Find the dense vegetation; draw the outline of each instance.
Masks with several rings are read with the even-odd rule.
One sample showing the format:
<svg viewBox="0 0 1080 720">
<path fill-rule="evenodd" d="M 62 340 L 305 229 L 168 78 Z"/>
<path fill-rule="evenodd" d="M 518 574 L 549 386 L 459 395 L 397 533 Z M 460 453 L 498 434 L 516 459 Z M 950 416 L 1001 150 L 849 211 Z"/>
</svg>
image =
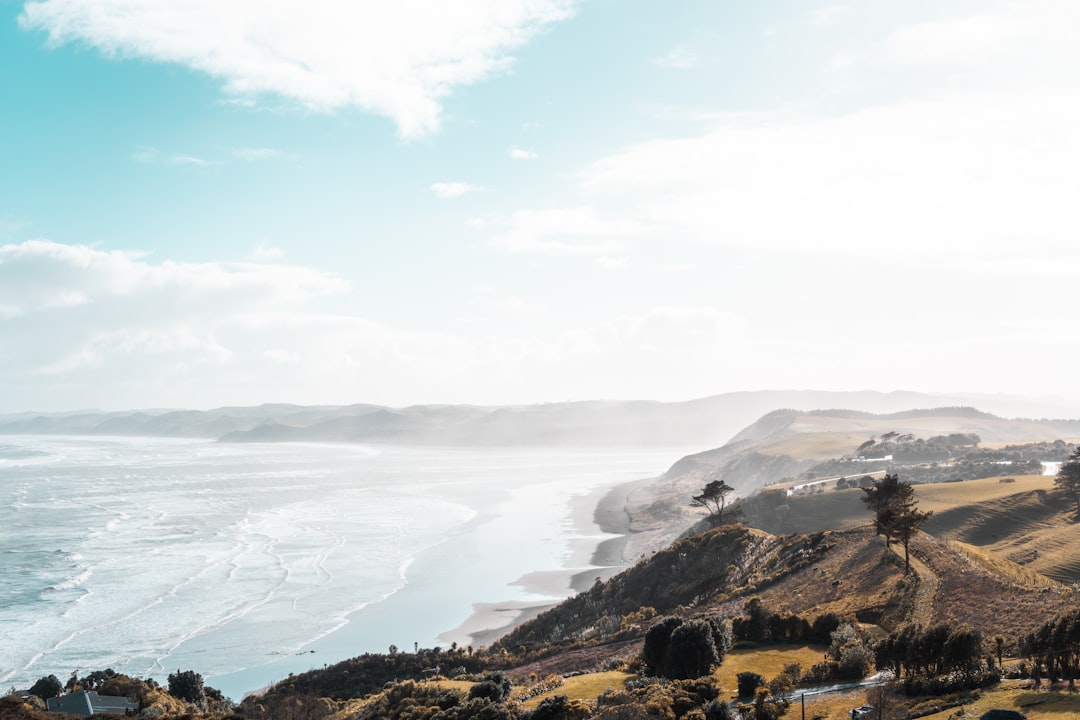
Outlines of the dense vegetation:
<svg viewBox="0 0 1080 720">
<path fill-rule="evenodd" d="M 995 448 L 980 448 L 978 435 L 966 433 L 954 433 L 922 439 L 913 435 L 890 432 L 864 442 L 845 456 L 816 464 L 801 477 L 808 479 L 835 476 L 860 476 L 873 469 L 895 473 L 902 470 L 905 478 L 914 483 L 948 482 L 1009 475 L 1038 474 L 1042 472 L 1042 462 L 1060 462 L 1069 458 L 1069 446 L 1063 441 L 1018 444 Z"/>
</svg>

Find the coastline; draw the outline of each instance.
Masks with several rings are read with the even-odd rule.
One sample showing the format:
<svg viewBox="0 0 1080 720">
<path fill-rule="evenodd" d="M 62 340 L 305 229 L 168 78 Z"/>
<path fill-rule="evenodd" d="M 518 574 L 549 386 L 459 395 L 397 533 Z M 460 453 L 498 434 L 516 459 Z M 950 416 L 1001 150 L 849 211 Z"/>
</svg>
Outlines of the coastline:
<svg viewBox="0 0 1080 720">
<path fill-rule="evenodd" d="M 589 589 L 596 582 L 605 581 L 632 564 L 625 556 L 632 530 L 632 519 L 627 507 L 630 495 L 641 484 L 651 482 L 651 477 L 600 488 L 572 500 L 571 520 L 577 534 L 571 543 L 571 552 L 562 569 L 529 572 L 510 584 L 521 587 L 528 593 L 548 597 L 550 601 L 510 601 L 498 603 L 473 603 L 473 614 L 456 628 L 438 635 L 440 640 L 481 647 L 489 645 L 519 626 L 558 604 L 566 598 Z"/>
</svg>

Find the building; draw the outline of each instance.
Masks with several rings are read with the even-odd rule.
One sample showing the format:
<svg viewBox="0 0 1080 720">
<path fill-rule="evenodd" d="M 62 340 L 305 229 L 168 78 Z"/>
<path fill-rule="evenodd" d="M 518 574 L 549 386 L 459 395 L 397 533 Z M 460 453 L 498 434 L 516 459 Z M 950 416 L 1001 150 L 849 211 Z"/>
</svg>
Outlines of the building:
<svg viewBox="0 0 1080 720">
<path fill-rule="evenodd" d="M 97 714 L 117 714 L 124 715 L 130 712 L 134 713 L 138 711 L 138 705 L 124 697 L 110 696 L 101 696 L 95 691 L 80 691 L 47 699 L 47 709 L 51 712 L 59 712 L 77 715 L 91 716 Z"/>
</svg>

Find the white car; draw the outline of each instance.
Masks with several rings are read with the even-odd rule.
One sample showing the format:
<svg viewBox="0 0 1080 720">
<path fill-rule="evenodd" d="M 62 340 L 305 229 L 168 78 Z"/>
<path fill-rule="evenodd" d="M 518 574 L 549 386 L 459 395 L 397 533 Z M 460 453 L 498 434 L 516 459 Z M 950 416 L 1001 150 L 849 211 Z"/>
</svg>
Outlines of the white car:
<svg viewBox="0 0 1080 720">
<path fill-rule="evenodd" d="M 859 718 L 870 716 L 875 711 L 872 705 L 865 705 L 851 711 L 851 713 L 853 720 L 857 720 Z"/>
</svg>

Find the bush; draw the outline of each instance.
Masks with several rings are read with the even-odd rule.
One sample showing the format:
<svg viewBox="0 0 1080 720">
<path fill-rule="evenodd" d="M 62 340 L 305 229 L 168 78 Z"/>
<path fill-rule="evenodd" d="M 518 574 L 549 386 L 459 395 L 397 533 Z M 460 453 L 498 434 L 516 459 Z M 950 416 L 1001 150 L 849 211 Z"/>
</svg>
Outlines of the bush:
<svg viewBox="0 0 1080 720">
<path fill-rule="evenodd" d="M 504 701 L 510 696 L 512 689 L 512 684 L 509 678 L 501 671 L 496 671 L 484 675 L 481 681 L 471 687 L 469 693 L 469 699 L 485 699 L 496 703 Z"/>
<path fill-rule="evenodd" d="M 744 698 L 753 697 L 758 687 L 765 686 L 765 678 L 761 675 L 757 673 L 748 671 L 737 673 L 737 680 L 738 696 Z"/>
<path fill-rule="evenodd" d="M 30 688 L 29 693 L 44 700 L 49 698 L 58 696 L 63 690 L 63 685 L 55 675 L 50 675 L 41 678 Z"/>
</svg>

